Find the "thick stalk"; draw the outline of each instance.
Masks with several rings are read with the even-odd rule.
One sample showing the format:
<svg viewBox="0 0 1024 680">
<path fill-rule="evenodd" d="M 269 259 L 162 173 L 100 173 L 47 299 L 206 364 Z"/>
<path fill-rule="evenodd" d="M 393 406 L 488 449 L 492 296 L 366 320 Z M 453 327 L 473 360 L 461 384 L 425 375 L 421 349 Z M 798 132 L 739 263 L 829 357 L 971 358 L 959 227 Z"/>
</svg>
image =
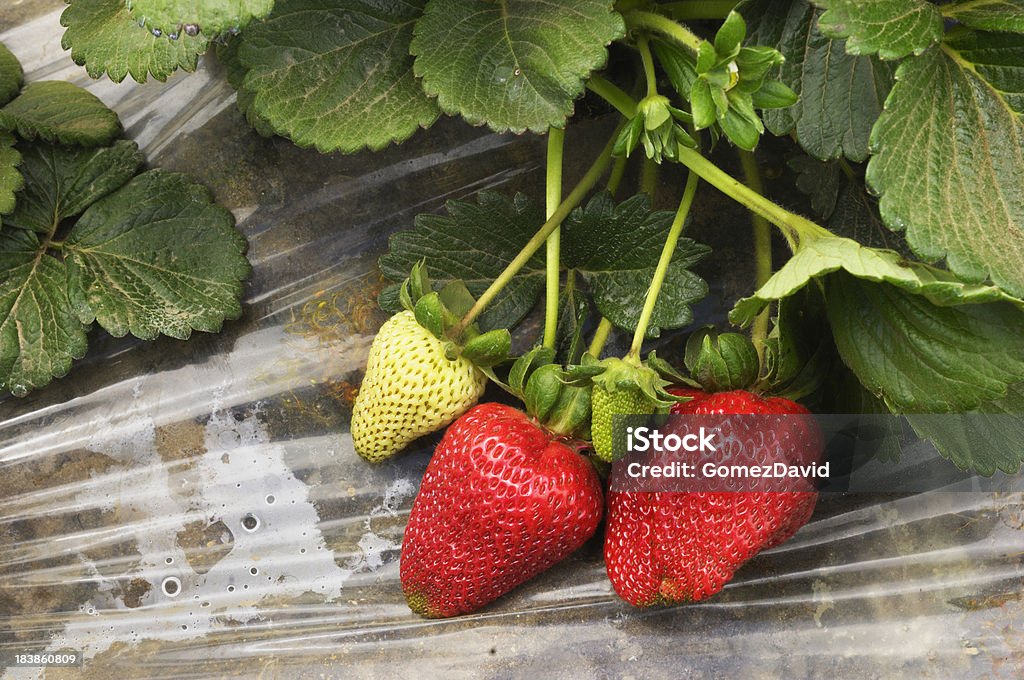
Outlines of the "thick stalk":
<svg viewBox="0 0 1024 680">
<path fill-rule="evenodd" d="M 771 228 L 766 219 L 757 213 L 751 212 L 755 259 L 755 290 L 759 289 L 772 276 Z M 767 337 L 770 319 L 770 309 L 766 307 L 755 319 L 751 331 L 751 339 L 763 366 L 764 343 Z M 747 186 L 763 196 L 764 189 L 753 153 L 741 150 L 739 154 Z"/>
<path fill-rule="evenodd" d="M 667 13 L 673 18 L 679 21 L 704 20 L 724 19 L 738 3 L 734 0 L 705 0 L 698 2 L 688 1 L 666 3 L 659 6 L 659 9 Z"/>
<path fill-rule="evenodd" d="M 556 227 L 547 238 L 546 245 L 546 301 L 543 346 L 555 349 L 557 331 L 560 273 L 560 228 Z M 546 219 L 550 219 L 561 202 L 564 130 L 551 127 L 548 135 L 546 181 Z"/>
<path fill-rule="evenodd" d="M 608 182 L 606 187 L 609 194 L 614 198 L 625 172 L 627 163 L 627 159 L 625 155 L 616 157 L 613 163 Z"/>
<path fill-rule="evenodd" d="M 599 358 L 602 351 L 606 343 L 613 326 L 611 322 L 606 318 L 603 315 L 595 332 L 591 343 L 588 349 L 588 353 L 595 358 Z"/>
<path fill-rule="evenodd" d="M 588 81 L 586 85 L 587 88 L 602 98 L 619 111 L 626 118 L 630 119 L 636 114 L 636 103 L 631 96 L 611 82 L 598 75 L 593 75 Z"/>
<path fill-rule="evenodd" d="M 458 337 L 484 310 L 539 249 L 545 243 L 547 238 L 563 221 L 593 187 L 609 165 L 613 146 L 624 124 L 620 123 L 588 171 L 546 222 L 480 297 L 459 323 L 448 332 L 450 337 Z"/>
<path fill-rule="evenodd" d="M 636 10 L 626 13 L 625 18 L 627 27 L 631 29 L 647 29 L 661 34 L 675 41 L 695 53 L 698 51 L 703 40 L 684 26 L 667 17 L 651 12 Z"/>
<path fill-rule="evenodd" d="M 693 201 L 698 183 L 697 173 L 689 172 L 683 195 L 670 228 L 669 232 L 647 294 L 627 358 L 635 361 L 639 361 L 641 347 L 666 275 L 687 216 Z"/>
</svg>

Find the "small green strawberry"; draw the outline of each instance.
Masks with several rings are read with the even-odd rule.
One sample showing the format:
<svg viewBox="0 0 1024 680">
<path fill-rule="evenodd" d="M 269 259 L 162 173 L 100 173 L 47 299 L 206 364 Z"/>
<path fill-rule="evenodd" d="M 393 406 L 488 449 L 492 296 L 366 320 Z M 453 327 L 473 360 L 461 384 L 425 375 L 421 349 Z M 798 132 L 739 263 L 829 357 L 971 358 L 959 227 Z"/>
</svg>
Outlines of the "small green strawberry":
<svg viewBox="0 0 1024 680">
<path fill-rule="evenodd" d="M 380 462 L 396 454 L 415 439 L 445 427 L 472 407 L 482 396 L 487 380 L 484 370 L 505 359 L 510 345 L 509 332 L 503 329 L 481 334 L 473 325 L 454 339 L 448 334 L 472 303 L 472 297 L 461 282 L 452 283 L 439 293 L 433 291 L 423 263 L 415 266 L 409 279 L 402 285 L 401 298 L 406 310 L 395 315 L 382 326 L 370 348 L 363 383 L 353 405 L 351 433 L 356 453 L 372 462 Z"/>
<path fill-rule="evenodd" d="M 592 412 L 591 419 L 591 432 L 594 449 L 598 459 L 612 463 L 625 453 L 625 428 L 619 427 L 619 441 L 614 437 L 616 416 L 641 415 L 652 415 L 656 413 L 664 413 L 675 400 L 663 390 L 669 383 L 661 378 L 657 371 L 650 367 L 629 359 L 607 358 L 599 364 L 605 368 L 604 372 L 592 378 L 593 386 L 591 397 Z"/>
</svg>

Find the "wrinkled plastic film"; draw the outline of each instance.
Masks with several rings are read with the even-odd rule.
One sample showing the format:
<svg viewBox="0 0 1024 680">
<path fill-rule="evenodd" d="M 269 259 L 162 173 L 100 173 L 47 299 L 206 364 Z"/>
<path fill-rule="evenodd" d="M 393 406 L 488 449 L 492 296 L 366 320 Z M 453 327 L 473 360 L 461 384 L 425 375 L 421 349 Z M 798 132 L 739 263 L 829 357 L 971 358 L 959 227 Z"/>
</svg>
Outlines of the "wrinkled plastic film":
<svg viewBox="0 0 1024 680">
<path fill-rule="evenodd" d="M 374 300 L 383 284 L 374 264 L 391 232 L 411 226 L 413 217 L 483 189 L 543 195 L 543 139 L 498 135 L 448 119 L 404 144 L 375 154 L 324 155 L 249 131 L 215 62 L 205 58 L 197 73 L 144 84 L 92 81 L 60 48 L 59 4 L 33 17 L 20 7 L 0 8 L 20 22 L 0 37 L 23 62 L 28 80 L 70 78 L 111 104 L 152 165 L 191 173 L 234 213 L 255 267 L 245 293 L 245 316 L 217 334 L 146 342 L 91 333 L 89 354 L 65 377 L 23 399 L 0 398 L 0 651 L 81 649 L 88 659 L 82 669 L 7 668 L 3 677 L 381 677 L 385 672 L 445 677 L 731 677 L 754 664 L 767 676 L 884 676 L 927 669 L 936 677 L 1020 677 L 1024 663 L 1024 528 L 1024 502 L 1020 494 L 944 493 L 823 497 L 812 521 L 790 541 L 753 559 L 720 594 L 706 603 L 641 612 L 620 601 L 610 589 L 596 539 L 571 558 L 475 615 L 447 621 L 422 620 L 407 610 L 398 580 L 398 553 L 406 520 L 428 458 L 430 440 L 386 465 L 370 466 L 355 455 L 347 432 L 350 403 L 373 335 L 384 319 Z M 698 320 L 715 320 L 750 285 L 746 270 L 729 275 L 728 260 L 711 259 L 699 271 L 712 282 L 712 298 L 696 308 Z M 688 235 L 714 243 L 719 222 L 747 216 L 704 187 Z M 586 120 L 569 131 L 567 163 L 570 173 L 586 167 L 596 152 L 609 120 Z"/>
</svg>

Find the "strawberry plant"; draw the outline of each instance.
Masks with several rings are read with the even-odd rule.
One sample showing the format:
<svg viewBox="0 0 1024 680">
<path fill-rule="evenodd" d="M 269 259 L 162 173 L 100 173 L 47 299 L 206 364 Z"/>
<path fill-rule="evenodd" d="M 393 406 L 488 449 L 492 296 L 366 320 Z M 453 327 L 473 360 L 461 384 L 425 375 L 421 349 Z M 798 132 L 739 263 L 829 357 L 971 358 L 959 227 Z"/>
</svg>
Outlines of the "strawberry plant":
<svg viewBox="0 0 1024 680">
<path fill-rule="evenodd" d="M 570 554 L 592 534 L 600 520 L 601 492 L 594 473 L 616 459 L 619 417 L 669 413 L 803 413 L 807 410 L 897 414 L 957 467 L 986 475 L 1019 471 L 1022 427 L 1013 419 L 982 433 L 970 430 L 986 415 L 1024 413 L 1024 94 L 1024 5 L 1019 2 L 896 0 L 771 0 L 660 2 L 649 0 L 409 0 L 68 0 L 63 44 L 92 77 L 164 79 L 177 69 L 193 70 L 203 53 L 216 53 L 246 120 L 262 135 L 278 135 L 323 152 L 374 151 L 401 142 L 447 115 L 505 134 L 546 134 L 546 189 L 544 198 L 481 192 L 394 235 L 378 266 L 391 284 L 379 298 L 391 317 L 373 345 L 351 427 L 357 452 L 374 462 L 396 454 L 413 439 L 447 427 L 412 512 L 402 558 L 402 583 L 413 610 L 432 617 L 472 612 Z M 62 372 L 84 348 L 82 325 L 95 319 L 113 331 L 149 335 L 214 325 L 206 316 L 169 331 L 110 292 L 103 235 L 122 223 L 109 215 L 160 192 L 189 192 L 182 180 L 144 173 L 105 199 L 92 187 L 124 185 L 138 164 L 122 158 L 123 172 L 88 154 L 131 157 L 105 108 L 59 84 L 36 83 L 0 110 L 0 196 L 6 264 L 0 299 L 9 319 L 59 318 L 60 332 L 26 362 L 14 351 L 14 325 L 0 326 L 0 379 L 35 386 Z M 723 498 L 610 495 L 605 553 L 614 588 L 636 606 L 701 599 L 717 592 L 750 556 L 791 536 L 811 515 L 815 493 L 809 490 L 766 496 L 736 492 Z M 756 275 L 717 330 L 693 329 L 693 308 L 722 277 L 700 267 L 710 248 L 685 236 L 697 192 L 718 191 L 750 211 L 751 223 L 719 225 L 746 258 Z M 566 135 L 585 96 L 588 108 L 615 120 L 610 135 L 570 150 L 594 158 L 573 187 L 563 187 Z M 53 198 L 46 182 L 31 160 L 45 153 L 97 178 L 87 194 Z M 807 201 L 767 194 L 754 151 L 764 143 L 788 155 L 789 180 Z M 18 290 L 52 293 L 56 279 L 67 282 L 66 305 L 26 312 Z M 8 55 L 0 52 L 0 98 L 10 99 L 22 86 Z M 491 403 L 474 407 L 488 382 L 524 404 L 527 413 Z M 657 210 L 659 176 L 680 177 L 675 211 Z M 85 211 L 66 239 L 54 241 L 54 224 Z M 231 288 L 241 271 L 218 261 L 214 278 Z M 616 199 L 631 167 L 639 178 L 636 196 Z M 627 338 L 627 351 L 605 351 L 612 334 Z M 61 216 L 48 227 L 32 225 L 35 212 Z M 935 414 L 980 414 L 979 420 L 923 418 Z M 795 461 L 817 456 L 811 445 L 792 451 Z M 535 310 L 543 317 L 541 331 L 523 321 Z M 721 166 L 738 155 L 741 178 Z M 683 354 L 688 374 L 665 360 Z M 36 257 L 57 248 L 65 259 Z M 742 515 L 764 520 L 751 530 Z"/>
</svg>

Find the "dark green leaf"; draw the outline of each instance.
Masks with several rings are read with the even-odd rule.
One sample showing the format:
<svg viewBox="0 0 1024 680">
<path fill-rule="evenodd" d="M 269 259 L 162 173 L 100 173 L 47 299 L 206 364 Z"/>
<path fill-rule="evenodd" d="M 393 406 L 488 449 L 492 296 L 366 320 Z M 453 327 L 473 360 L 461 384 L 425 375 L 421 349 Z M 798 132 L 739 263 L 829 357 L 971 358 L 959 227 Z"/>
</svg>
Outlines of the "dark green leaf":
<svg viewBox="0 0 1024 680">
<path fill-rule="evenodd" d="M 155 37 L 148 29 L 140 27 L 127 8 L 124 0 L 69 0 L 69 5 L 60 17 L 61 25 L 67 27 L 61 42 L 63 48 L 71 51 L 72 60 L 77 64 L 84 65 L 91 78 L 99 78 L 105 73 L 113 82 L 120 82 L 128 75 L 138 82 L 145 82 L 150 76 L 162 82 L 177 69 L 190 72 L 195 70 L 198 56 L 206 51 L 209 42 L 206 35 L 190 36 L 184 33 L 176 40 Z"/>
<path fill-rule="evenodd" d="M 23 157 L 21 171 L 26 179 L 26 187 L 18 196 L 17 209 L 4 221 L 12 226 L 44 233 L 53 233 L 62 220 L 79 214 L 94 202 L 122 186 L 131 179 L 145 159 L 134 142 L 119 140 L 109 147 L 89 148 L 56 146 L 40 142 L 20 145 Z"/>
<path fill-rule="evenodd" d="M 843 172 L 839 163 L 835 161 L 824 162 L 807 155 L 798 155 L 788 161 L 789 167 L 797 173 L 796 182 L 797 188 L 810 198 L 812 209 L 821 220 L 828 220 L 835 210 L 840 188 L 844 183 Z"/>
<path fill-rule="evenodd" d="M 822 33 L 831 38 L 847 38 L 846 49 L 850 54 L 860 55 L 877 54 L 883 59 L 897 59 L 912 53 L 919 54 L 942 38 L 943 30 L 943 19 L 938 7 L 925 0 L 814 0 L 815 4 L 827 10 L 817 22 Z"/>
<path fill-rule="evenodd" d="M 362 0 L 281 0 L 270 17 L 249 27 L 241 36 L 239 59 L 248 72 L 241 88 L 253 94 L 252 109 L 278 132 L 286 135 L 300 146 L 314 146 L 321 151 L 353 152 L 366 147 L 377 149 L 409 138 L 417 129 L 431 125 L 439 115 L 436 103 L 424 95 L 414 76 L 408 51 L 414 23 L 420 17 L 425 0 L 385 3 Z"/>
<path fill-rule="evenodd" d="M 10 390 L 15 396 L 23 396 L 30 390 L 48 384 L 52 378 L 67 374 L 73 360 L 83 357 L 87 348 L 86 327 L 75 315 L 68 300 L 65 285 L 66 274 L 64 264 L 52 257 L 40 252 L 42 245 L 34 232 L 16 229 L 8 229 L 0 233 L 0 389 Z"/>
<path fill-rule="evenodd" d="M 18 168 L 22 160 L 21 154 L 15 147 L 16 141 L 12 134 L 0 132 L 0 216 L 11 212 L 15 207 L 15 192 L 21 189 L 24 183 L 22 174 Z"/>
<path fill-rule="evenodd" d="M 188 35 L 183 27 L 192 26 L 190 30 L 210 36 L 226 31 L 234 32 L 246 26 L 252 19 L 266 16 L 274 8 L 274 0 L 127 0 L 134 20 L 144 23 L 146 27 L 164 34 L 165 39 L 176 40 Z"/>
<path fill-rule="evenodd" d="M 793 400 L 801 399 L 819 390 L 826 380 L 830 381 L 827 393 L 837 389 L 831 382 L 834 372 L 834 366 L 838 361 L 827 320 L 823 296 L 816 285 L 810 285 L 799 290 L 795 294 L 780 301 L 774 327 L 766 341 L 765 361 L 767 378 L 772 394 L 781 395 Z M 838 413 L 861 413 L 861 410 L 842 411 Z"/>
<path fill-rule="evenodd" d="M 46 141 L 89 146 L 107 145 L 121 132 L 121 126 L 116 114 L 91 93 L 68 82 L 60 81 L 39 81 L 27 85 L 16 98 L 0 110 L 0 129 L 14 131 L 24 139 L 32 140 L 38 137 Z"/>
<path fill-rule="evenodd" d="M 415 70 L 428 94 L 435 96 L 444 112 L 461 114 L 470 124 L 487 124 L 496 131 L 545 132 L 549 126 L 562 127 L 573 110 L 573 100 L 583 92 L 585 77 L 607 61 L 607 44 L 625 34 L 623 22 L 610 0 L 431 0 L 416 28 L 410 51 L 415 55 Z"/>
<path fill-rule="evenodd" d="M 403 280 L 415 263 L 424 258 L 436 285 L 443 285 L 454 279 L 462 279 L 472 294 L 478 297 L 507 266 L 545 221 L 542 208 L 522 195 L 512 200 L 496 193 L 480 192 L 475 203 L 451 201 L 447 203 L 447 216 L 423 214 L 417 216 L 413 230 L 399 232 L 390 238 L 389 252 L 380 259 L 380 268 L 387 278 L 396 282 Z M 484 330 L 513 327 L 535 304 L 544 286 L 545 277 L 543 255 L 535 255 L 501 292 L 480 317 L 479 324 Z M 398 288 L 392 285 L 381 297 L 381 304 L 388 311 L 398 311 Z"/>
<path fill-rule="evenodd" d="M 583 336 L 584 325 L 590 312 L 590 306 L 585 296 L 575 285 L 575 274 L 570 274 L 571 283 L 564 286 L 559 298 L 559 312 L 556 339 L 557 355 L 563 364 L 577 364 L 587 348 Z"/>
<path fill-rule="evenodd" d="M 978 408 L 982 404 L 1004 398 L 1010 385 L 1024 380 L 1024 310 L 1007 303 L 976 304 L 945 307 L 935 305 L 926 298 L 885 283 L 876 283 L 856 278 L 845 273 L 837 273 L 828 277 L 826 291 L 829 318 L 839 354 L 868 390 L 883 399 L 889 408 L 898 413 L 957 413 Z"/>
<path fill-rule="evenodd" d="M 960 30 L 949 33 L 945 44 L 952 56 L 961 58 L 960 65 L 969 71 L 973 70 L 1013 110 L 1019 114 L 1024 114 L 1024 35 L 989 33 Z"/>
<path fill-rule="evenodd" d="M 16 96 L 21 88 L 23 81 L 23 71 L 19 61 L 4 44 L 0 42 L 0 106 L 4 105 Z"/>
<path fill-rule="evenodd" d="M 995 31 L 1003 31 L 1024 32 L 1024 0 L 966 0 L 958 3 L 945 5 L 941 9 L 945 16 L 972 28 Z"/>
<path fill-rule="evenodd" d="M 858 57 L 847 54 L 844 40 L 829 40 L 817 30 L 817 20 L 820 13 L 803 0 L 783 4 L 774 0 L 749 0 L 738 6 L 750 29 L 748 43 L 774 46 L 785 56 L 785 63 L 770 72 L 768 78 L 777 78 L 799 96 L 799 100 L 788 108 L 765 111 L 764 124 L 775 135 L 795 134 L 802 147 L 813 156 L 822 160 L 844 156 L 857 162 L 867 158 L 869 134 L 892 84 L 891 67 L 874 57 Z"/>
<path fill-rule="evenodd" d="M 650 212 L 650 199 L 643 193 L 616 205 L 608 193 L 596 195 L 584 208 L 577 208 L 562 226 L 562 255 L 565 265 L 582 272 L 589 282 L 595 303 L 603 316 L 620 328 L 634 331 L 673 217 L 671 212 Z M 703 298 L 708 290 L 706 283 L 689 269 L 709 253 L 710 249 L 689 239 L 680 238 L 647 330 L 648 337 L 657 337 L 662 329 L 685 326 L 692 321 L 691 304 Z"/>
<path fill-rule="evenodd" d="M 118 337 L 130 332 L 141 339 L 152 339 L 160 333 L 181 339 L 188 338 L 193 330 L 218 332 L 224 319 L 238 318 L 241 313 L 239 298 L 250 267 L 243 254 L 247 242 L 235 228 L 231 213 L 214 203 L 209 191 L 180 174 L 153 169 L 136 177 L 120 189 L 93 204 L 78 220 L 64 244 L 69 295 L 74 310 L 83 324 L 95 319 L 111 334 Z"/>
<path fill-rule="evenodd" d="M 1024 123 L 1012 108 L 1013 101 L 981 74 L 987 64 L 965 62 L 967 53 L 979 58 L 985 53 L 981 45 L 999 44 L 1001 58 L 1006 58 L 1005 38 L 1017 41 L 1010 53 L 1024 64 L 1024 37 L 1008 34 L 993 37 L 979 36 L 970 42 L 971 49 L 961 54 L 955 51 L 965 43 L 958 41 L 905 61 L 897 71 L 897 82 L 871 135 L 873 155 L 867 170 L 867 182 L 881 195 L 880 212 L 891 229 L 905 229 L 908 243 L 916 254 L 927 261 L 945 257 L 950 269 L 971 282 L 990 279 L 1015 295 L 1024 295 L 1024 193 L 1020 189 L 1024 182 Z"/>
</svg>

